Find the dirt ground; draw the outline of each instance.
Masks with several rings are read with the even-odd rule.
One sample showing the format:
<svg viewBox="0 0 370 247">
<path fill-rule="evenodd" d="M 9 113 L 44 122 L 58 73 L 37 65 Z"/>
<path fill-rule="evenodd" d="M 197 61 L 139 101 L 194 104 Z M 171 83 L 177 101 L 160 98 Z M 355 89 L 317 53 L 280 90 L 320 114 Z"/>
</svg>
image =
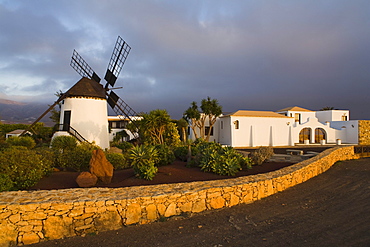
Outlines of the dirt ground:
<svg viewBox="0 0 370 247">
<path fill-rule="evenodd" d="M 336 164 L 328 171 L 306 182 L 251 204 L 245 204 L 219 210 L 202 213 L 190 216 L 174 217 L 162 222 L 157 222 L 146 225 L 129 226 L 115 231 L 102 232 L 96 235 L 92 235 L 49 241 L 32 245 L 41 247 L 62 246 L 60 247 L 87 246 L 91 247 L 106 246 L 112 247 L 125 246 L 139 247 L 146 246 L 209 246 L 213 247 L 230 246 L 370 246 L 370 159 L 360 159 L 362 160 L 344 161 Z"/>
<path fill-rule="evenodd" d="M 213 180 L 222 179 L 226 179 L 235 177 L 251 175 L 273 171 L 290 165 L 293 163 L 285 162 L 270 162 L 257 166 L 255 166 L 251 169 L 244 169 L 240 171 L 234 176 L 223 176 L 208 172 L 204 172 L 198 167 L 186 167 L 186 162 L 176 161 L 173 164 L 159 167 L 158 172 L 153 180 L 149 181 L 142 179 L 136 178 L 132 168 L 128 169 L 114 171 L 114 174 L 111 183 L 106 185 L 100 184 L 96 187 L 110 187 L 108 188 L 124 187 L 159 184 L 184 182 Z M 75 180 L 80 173 L 78 172 L 69 172 L 59 171 L 51 174 L 50 176 L 42 178 L 37 184 L 28 190 L 37 190 L 42 189 L 46 190 L 51 189 L 56 189 L 77 188 L 79 187 Z"/>
</svg>

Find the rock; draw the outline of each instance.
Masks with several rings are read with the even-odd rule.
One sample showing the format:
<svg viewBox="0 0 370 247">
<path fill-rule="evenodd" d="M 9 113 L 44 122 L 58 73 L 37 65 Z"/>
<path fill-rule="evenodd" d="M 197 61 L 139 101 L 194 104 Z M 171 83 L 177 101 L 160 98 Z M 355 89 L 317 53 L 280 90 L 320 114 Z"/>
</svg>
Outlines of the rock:
<svg viewBox="0 0 370 247">
<path fill-rule="evenodd" d="M 95 186 L 98 180 L 98 177 L 95 175 L 89 172 L 82 172 L 76 179 L 77 184 L 81 187 L 84 188 L 92 187 Z"/>
<path fill-rule="evenodd" d="M 44 222 L 44 230 L 45 238 L 47 238 L 50 240 L 56 239 L 60 239 L 66 237 L 70 237 L 75 235 L 73 228 L 72 221 L 73 223 L 73 219 L 68 217 L 54 216 L 49 216 Z"/>
<path fill-rule="evenodd" d="M 101 213 L 100 213 L 95 220 L 95 226 L 98 232 L 99 231 L 116 230 L 122 227 L 122 219 L 118 213 L 117 211 L 106 211 Z"/>
<path fill-rule="evenodd" d="M 126 225 L 130 225 L 133 224 L 138 223 L 141 217 L 141 207 L 139 204 L 135 203 L 134 203 L 127 206 L 126 217 Z"/>
<path fill-rule="evenodd" d="M 98 177 L 98 179 L 102 181 L 103 183 L 108 184 L 110 183 L 113 176 L 113 165 L 107 160 L 103 150 L 99 149 L 93 151 L 91 160 L 90 161 L 90 172 Z"/>
</svg>

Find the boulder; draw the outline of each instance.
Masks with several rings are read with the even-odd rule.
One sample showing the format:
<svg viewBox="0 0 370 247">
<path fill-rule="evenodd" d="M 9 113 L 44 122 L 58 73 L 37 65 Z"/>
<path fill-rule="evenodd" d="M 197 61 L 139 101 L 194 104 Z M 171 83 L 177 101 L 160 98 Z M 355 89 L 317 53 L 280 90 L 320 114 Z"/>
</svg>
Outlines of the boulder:
<svg viewBox="0 0 370 247">
<path fill-rule="evenodd" d="M 77 184 L 81 187 L 84 188 L 92 187 L 95 186 L 98 180 L 98 177 L 95 175 L 89 172 L 82 172 L 76 179 Z"/>
<path fill-rule="evenodd" d="M 103 183 L 108 184 L 110 183 L 113 176 L 113 165 L 107 160 L 104 152 L 100 149 L 96 150 L 93 150 L 92 157 L 89 164 L 90 166 L 90 173 L 91 173 L 97 176 L 99 180 L 101 180 Z"/>
</svg>

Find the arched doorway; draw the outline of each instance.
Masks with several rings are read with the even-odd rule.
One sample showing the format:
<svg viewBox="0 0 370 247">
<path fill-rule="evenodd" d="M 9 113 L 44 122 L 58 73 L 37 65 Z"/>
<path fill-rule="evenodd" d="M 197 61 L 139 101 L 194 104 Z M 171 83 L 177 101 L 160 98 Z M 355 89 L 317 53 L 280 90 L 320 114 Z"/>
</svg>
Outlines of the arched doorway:
<svg viewBox="0 0 370 247">
<path fill-rule="evenodd" d="M 320 143 L 321 140 L 326 140 L 326 133 L 324 129 L 320 128 L 316 128 L 315 131 L 315 143 Z"/>
<path fill-rule="evenodd" d="M 309 140 L 310 142 L 311 138 L 311 128 L 304 128 L 300 131 L 299 136 L 299 143 L 304 143 L 305 140 Z"/>
</svg>

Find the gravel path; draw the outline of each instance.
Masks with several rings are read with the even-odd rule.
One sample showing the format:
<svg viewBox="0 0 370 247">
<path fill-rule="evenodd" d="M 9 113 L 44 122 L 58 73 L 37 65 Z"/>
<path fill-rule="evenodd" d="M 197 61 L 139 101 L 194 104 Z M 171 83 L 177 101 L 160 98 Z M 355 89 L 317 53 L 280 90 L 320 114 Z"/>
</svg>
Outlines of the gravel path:
<svg viewBox="0 0 370 247">
<path fill-rule="evenodd" d="M 103 232 L 93 236 L 79 237 L 50 241 L 32 245 L 41 247 L 60 246 L 97 246 L 107 246 L 111 247 L 126 246 L 208 246 L 212 247 L 233 246 L 370 246 L 370 159 L 339 162 L 328 171 L 302 184 L 248 205 L 241 205 L 230 208 L 194 215 L 190 217 L 185 216 L 171 218 L 164 222 L 157 222 L 149 225 L 131 226 L 115 231 Z"/>
</svg>

